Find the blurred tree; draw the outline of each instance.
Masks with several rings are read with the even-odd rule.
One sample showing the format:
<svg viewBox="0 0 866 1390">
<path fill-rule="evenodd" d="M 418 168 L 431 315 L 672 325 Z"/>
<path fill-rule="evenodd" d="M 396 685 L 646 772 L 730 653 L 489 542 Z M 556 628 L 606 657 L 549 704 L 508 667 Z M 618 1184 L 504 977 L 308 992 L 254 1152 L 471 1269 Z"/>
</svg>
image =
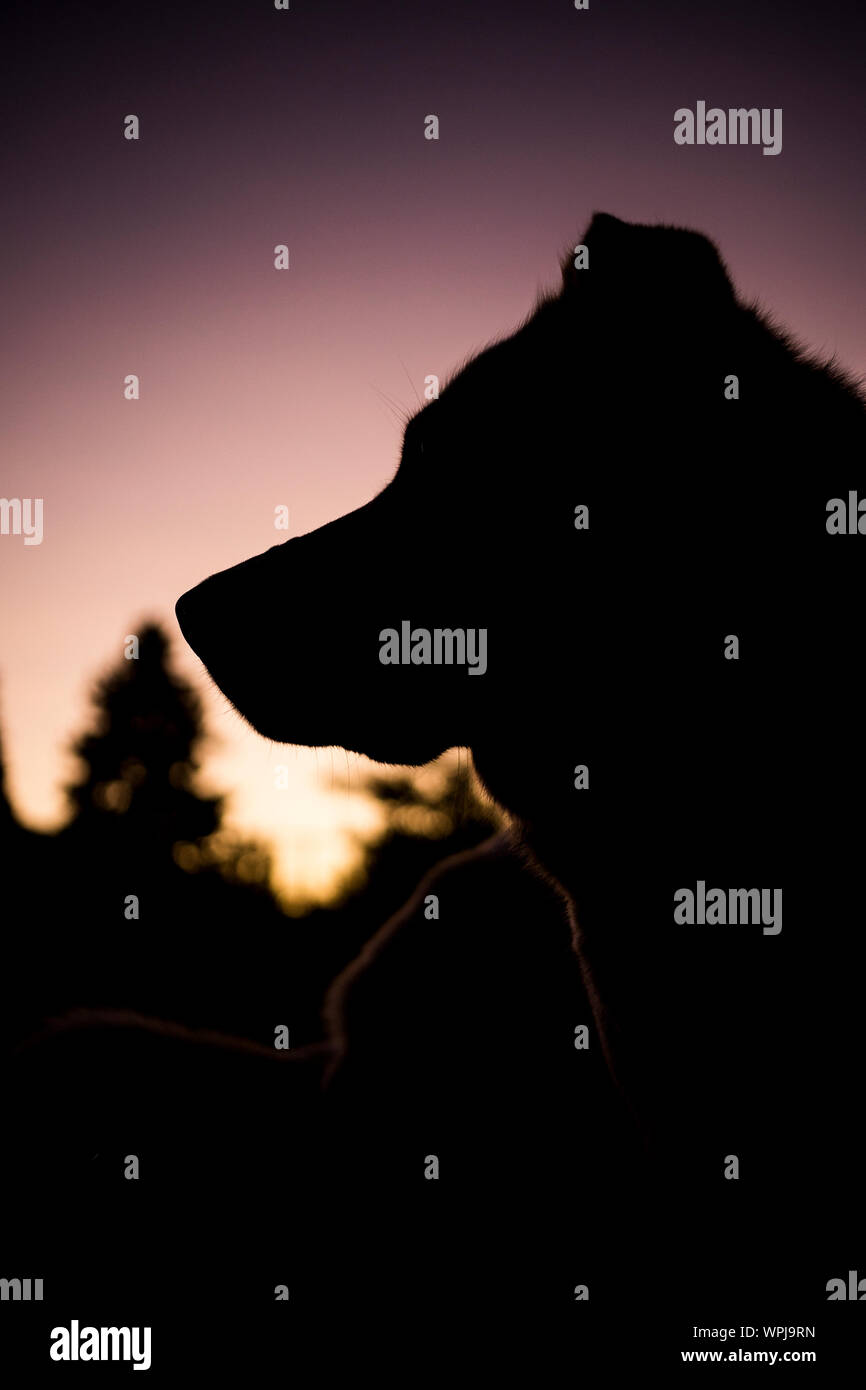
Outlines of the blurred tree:
<svg viewBox="0 0 866 1390">
<path fill-rule="evenodd" d="M 0 851 L 14 869 L 20 883 L 28 880 L 31 863 L 44 850 L 53 844 L 53 836 L 31 830 L 20 822 L 8 792 L 3 737 L 0 730 Z M 7 910 L 11 910 L 14 904 L 14 890 L 9 883 L 9 892 L 4 903 Z"/>
<path fill-rule="evenodd" d="M 196 843 L 214 833 L 219 823 L 222 798 L 203 796 L 192 787 L 198 767 L 195 754 L 203 732 L 200 700 L 190 686 L 169 670 L 167 637 L 157 625 L 149 622 L 138 634 L 138 654 L 133 660 L 122 657 L 116 668 L 98 682 L 94 693 L 95 727 L 76 741 L 73 751 L 84 764 L 81 776 L 67 790 L 75 821 L 85 833 L 111 832 L 119 825 L 156 853 L 170 856 L 177 841 Z"/>
<path fill-rule="evenodd" d="M 81 769 L 67 789 L 72 818 L 57 837 L 57 911 L 44 993 L 45 1008 L 55 1011 L 72 1006 L 137 1009 L 196 1024 L 246 1028 L 261 991 L 262 961 L 273 957 L 275 940 L 285 919 L 269 888 L 270 860 L 266 850 L 221 828 L 224 797 L 206 794 L 198 784 L 199 754 L 205 735 L 200 699 L 190 684 L 171 670 L 169 637 L 156 622 L 137 627 L 137 650 L 130 641 L 117 662 L 94 686 L 89 727 L 72 745 Z"/>
<path fill-rule="evenodd" d="M 32 997 L 40 988 L 21 966 L 23 958 L 36 957 L 44 947 L 42 929 L 45 915 L 43 905 L 48 886 L 55 884 L 57 863 L 56 836 L 31 830 L 19 821 L 8 793 L 2 735 L 0 733 L 0 859 L 4 872 L 3 916 L 4 970 L 0 974 L 0 1038 L 6 1041 L 16 1038 L 26 1029 Z"/>
<path fill-rule="evenodd" d="M 10 837 L 18 831 L 18 823 L 7 794 L 2 733 L 0 731 L 0 841 L 5 847 Z"/>
</svg>

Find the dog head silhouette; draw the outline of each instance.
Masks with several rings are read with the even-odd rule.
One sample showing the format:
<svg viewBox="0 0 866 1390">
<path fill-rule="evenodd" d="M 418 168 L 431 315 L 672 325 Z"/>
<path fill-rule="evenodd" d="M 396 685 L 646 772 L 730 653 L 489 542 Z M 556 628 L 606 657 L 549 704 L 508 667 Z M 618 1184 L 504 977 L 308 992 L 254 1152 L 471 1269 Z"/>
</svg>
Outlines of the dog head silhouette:
<svg viewBox="0 0 866 1390">
<path fill-rule="evenodd" d="M 471 360 L 407 426 L 397 474 L 380 495 L 350 515 L 204 581 L 176 605 L 180 627 L 220 688 L 258 731 L 277 741 L 347 747 L 381 761 L 420 765 L 452 745 L 469 746 L 481 780 L 513 817 L 522 846 L 562 891 L 605 1058 L 646 1133 L 661 1136 L 660 1153 L 679 1152 L 678 1184 L 730 1141 L 725 1116 L 740 1113 L 742 1143 L 762 1152 L 773 1183 L 795 1141 L 790 1128 L 802 1110 L 802 1070 L 786 1064 L 784 1048 L 815 970 L 813 923 L 855 920 L 854 890 L 840 870 L 830 883 L 825 865 L 858 864 L 857 818 L 849 814 L 848 763 L 827 746 L 828 730 L 857 726 L 862 537 L 858 495 L 866 437 L 864 401 L 840 371 L 811 359 L 735 293 L 713 244 L 697 233 L 597 217 L 565 263 L 558 295 L 544 297 L 518 331 Z M 780 955 L 755 947 L 771 939 L 746 928 L 720 938 L 712 928 L 674 926 L 674 894 L 699 880 L 718 885 L 788 885 Z M 527 980 L 538 969 L 532 945 L 545 923 L 523 923 Z M 497 959 L 501 914 L 482 948 Z M 806 1111 L 816 1114 L 827 1088 L 811 1087 Z M 461 947 L 452 941 L 446 969 L 461 972 Z M 491 905 L 482 899 L 470 920 L 484 922 Z"/>
<path fill-rule="evenodd" d="M 622 835 L 625 819 L 635 828 L 657 813 L 658 787 L 643 771 L 664 746 L 668 782 L 682 800 L 757 752 L 737 691 L 719 688 L 716 713 L 706 671 L 718 669 L 724 637 L 768 620 L 781 568 L 791 601 L 813 578 L 803 537 L 823 546 L 826 499 L 849 485 L 849 465 L 864 441 L 862 402 L 843 376 L 808 359 L 738 298 L 713 244 L 700 234 L 665 226 L 631 225 L 604 214 L 594 216 L 581 245 L 565 257 L 559 293 L 542 297 L 523 326 L 473 359 L 407 424 L 397 474 L 379 495 L 353 513 L 206 579 L 178 601 L 180 629 L 219 687 L 258 732 L 278 742 L 343 746 L 384 762 L 421 765 L 452 745 L 470 746 L 489 790 L 527 824 L 571 845 L 573 832 Z M 694 759 L 693 738 L 708 721 L 715 724 L 715 747 Z M 574 768 L 597 762 L 590 799 L 577 793 Z M 758 758 L 757 781 L 778 771 L 769 744 Z"/>
</svg>

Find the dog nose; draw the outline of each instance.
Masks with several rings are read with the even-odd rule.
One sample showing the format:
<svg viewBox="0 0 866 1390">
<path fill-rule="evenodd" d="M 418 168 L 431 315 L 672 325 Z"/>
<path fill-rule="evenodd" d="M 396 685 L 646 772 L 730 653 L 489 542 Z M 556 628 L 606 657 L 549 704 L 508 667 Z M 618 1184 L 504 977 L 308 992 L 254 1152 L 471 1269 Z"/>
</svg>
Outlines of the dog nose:
<svg viewBox="0 0 866 1390">
<path fill-rule="evenodd" d="M 192 645 L 191 632 L 194 604 L 192 596 L 195 591 L 191 590 L 183 594 L 177 601 L 175 607 L 175 615 L 181 631 L 186 641 Z"/>
<path fill-rule="evenodd" d="M 208 667 L 212 659 L 222 662 L 240 647 L 257 640 L 263 616 L 268 611 L 267 600 L 270 589 L 270 572 L 262 568 L 261 556 L 210 576 L 182 595 L 175 604 L 176 618 L 185 641 Z"/>
<path fill-rule="evenodd" d="M 179 598 L 175 606 L 175 613 L 182 634 L 187 643 L 201 659 L 205 660 L 205 648 L 210 656 L 214 645 L 225 632 L 230 615 L 232 593 L 231 586 L 217 583 L 219 576 L 212 576 L 185 593 Z"/>
</svg>

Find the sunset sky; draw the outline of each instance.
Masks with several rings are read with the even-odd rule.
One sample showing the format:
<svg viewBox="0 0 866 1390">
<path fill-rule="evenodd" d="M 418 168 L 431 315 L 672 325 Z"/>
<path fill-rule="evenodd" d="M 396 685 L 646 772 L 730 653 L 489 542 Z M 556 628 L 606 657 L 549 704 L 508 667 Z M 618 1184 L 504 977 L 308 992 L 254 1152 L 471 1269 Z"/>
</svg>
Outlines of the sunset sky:
<svg viewBox="0 0 866 1390">
<path fill-rule="evenodd" d="M 521 321 L 595 211 L 696 227 L 716 239 L 742 295 L 755 297 L 808 345 L 866 375 L 863 22 L 860 5 L 639 3 L 596 0 L 582 13 L 568 0 L 516 3 L 292 3 L 287 13 L 265 0 L 212 3 L 22 4 L 7 47 L 2 382 L 0 496 L 44 498 L 44 543 L 0 535 L 0 713 L 11 795 L 23 820 L 43 828 L 59 823 L 70 739 L 83 728 L 91 680 L 120 657 L 124 636 L 154 616 L 174 633 L 176 666 L 201 687 L 215 744 L 205 763 L 210 784 L 230 793 L 232 821 L 275 845 L 282 884 L 323 892 L 349 852 L 349 833 L 371 831 L 377 811 L 359 793 L 331 789 L 335 778 L 361 779 L 362 760 L 341 751 L 277 749 L 250 732 L 215 691 L 176 630 L 174 600 L 203 577 L 287 538 L 272 525 L 276 505 L 289 506 L 292 535 L 312 529 L 369 499 L 394 472 L 402 428 L 383 396 L 410 410 L 429 373 L 444 377 L 470 353 Z M 783 108 L 783 153 L 766 158 L 759 147 L 677 147 L 674 110 L 696 104 Z M 273 766 L 289 763 L 291 789 L 275 790 Z M 124 400 L 124 377 L 140 376 L 141 400 Z M 275 244 L 289 245 L 291 269 L 274 270 Z M 140 140 L 124 140 L 124 116 L 139 116 Z M 424 139 L 424 117 L 439 116 L 440 140 Z M 575 388 L 575 460 L 579 460 L 580 396 Z"/>
</svg>

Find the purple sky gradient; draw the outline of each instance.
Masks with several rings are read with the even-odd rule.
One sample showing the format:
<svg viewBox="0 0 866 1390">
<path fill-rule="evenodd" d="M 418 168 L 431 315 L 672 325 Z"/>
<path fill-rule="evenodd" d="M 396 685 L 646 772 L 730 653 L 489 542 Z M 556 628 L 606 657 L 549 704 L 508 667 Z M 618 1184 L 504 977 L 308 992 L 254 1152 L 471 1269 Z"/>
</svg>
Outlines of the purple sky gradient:
<svg viewBox="0 0 866 1390">
<path fill-rule="evenodd" d="M 401 429 L 379 391 L 410 409 L 429 372 L 444 377 L 472 351 L 518 325 L 596 210 L 696 227 L 715 238 L 742 295 L 755 297 L 805 343 L 865 375 L 864 16 L 855 5 L 679 4 L 554 3 L 336 4 L 183 4 L 22 6 L 7 46 L 2 397 L 2 496 L 45 498 L 45 540 L 37 548 L 0 536 L 0 711 L 12 794 L 22 816 L 36 825 L 58 822 L 69 738 L 81 728 L 90 679 L 119 656 L 124 636 L 146 615 L 161 618 L 174 633 L 173 601 L 202 577 L 286 538 L 273 530 L 274 506 L 289 505 L 292 534 L 320 525 L 370 498 L 393 473 Z M 208 777 L 232 793 L 234 820 L 277 844 L 284 881 L 321 885 L 347 858 L 351 828 L 369 829 L 373 813 L 360 796 L 330 793 L 331 767 L 346 773 L 346 755 L 271 748 L 207 692 L 210 725 L 222 741 L 207 762 Z M 673 144 L 674 110 L 702 99 L 711 105 L 783 108 L 783 153 L 772 159 L 755 147 L 685 148 Z M 206 689 L 201 669 L 177 636 L 177 664 Z M 274 763 L 291 766 L 291 790 L 273 791 Z M 125 374 L 141 376 L 141 401 L 123 400 Z M 288 243 L 292 269 L 273 270 L 273 246 Z M 141 140 L 123 140 L 123 117 L 140 116 Z M 423 139 L 424 116 L 440 116 L 440 141 Z M 575 385 L 575 441 L 580 440 L 580 385 Z M 633 370 L 653 370 L 637 343 Z"/>
</svg>

